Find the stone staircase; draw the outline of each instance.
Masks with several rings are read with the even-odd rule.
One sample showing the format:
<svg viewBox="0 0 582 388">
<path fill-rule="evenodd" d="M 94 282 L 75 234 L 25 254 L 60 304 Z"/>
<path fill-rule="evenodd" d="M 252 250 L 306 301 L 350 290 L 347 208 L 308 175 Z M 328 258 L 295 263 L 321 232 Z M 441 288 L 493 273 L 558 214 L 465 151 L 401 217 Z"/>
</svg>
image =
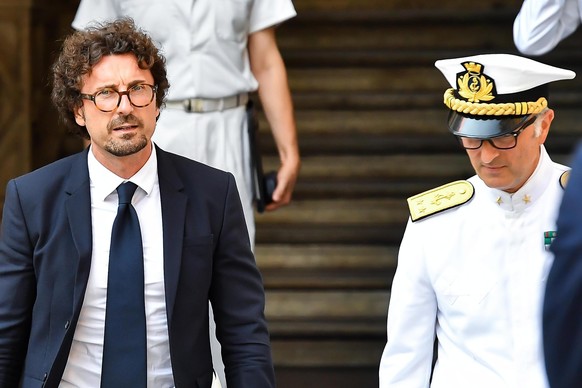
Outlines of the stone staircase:
<svg viewBox="0 0 582 388">
<path fill-rule="evenodd" d="M 294 101 L 303 165 L 292 205 L 275 212 L 257 215 L 257 260 L 262 270 L 267 291 L 267 314 L 270 325 L 279 387 L 377 387 L 377 367 L 386 338 L 385 325 L 391 280 L 395 270 L 398 247 L 408 216 L 405 198 L 432 187 L 472 175 L 473 171 L 464 153 L 446 129 L 446 109 L 442 103 L 442 94 L 448 85 L 433 63 L 438 59 L 492 52 L 516 53 L 512 40 L 511 27 L 522 0 L 485 0 L 481 2 L 418 0 L 294 0 L 299 16 L 279 27 L 278 40 L 286 64 Z M 541 61 L 576 70 L 581 75 L 578 80 L 556 84 L 550 103 L 558 114 L 546 147 L 556 160 L 566 162 L 573 145 L 582 133 L 577 119 L 581 100 L 582 53 L 578 32 Z M 261 117 L 260 136 L 266 170 L 275 169 L 278 163 L 275 149 L 266 120 Z"/>
</svg>

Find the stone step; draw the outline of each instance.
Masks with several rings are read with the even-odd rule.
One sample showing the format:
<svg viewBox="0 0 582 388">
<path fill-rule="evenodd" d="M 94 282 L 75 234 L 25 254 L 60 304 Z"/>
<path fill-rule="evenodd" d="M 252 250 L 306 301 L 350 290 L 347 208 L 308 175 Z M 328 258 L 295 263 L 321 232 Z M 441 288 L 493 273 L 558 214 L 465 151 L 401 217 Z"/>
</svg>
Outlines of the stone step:
<svg viewBox="0 0 582 388">
<path fill-rule="evenodd" d="M 365 198 L 392 198 L 403 201 L 408 197 L 455 180 L 466 179 L 475 173 L 464 151 L 460 150 L 450 154 L 428 154 L 360 155 L 337 155 L 303 156 L 302 167 L 297 183 L 293 200 L 305 201 L 315 199 L 341 198 L 355 200 Z M 547 149 L 554 161 L 568 165 L 572 155 L 568 152 L 553 152 L 574 144 L 560 144 L 557 148 L 549 139 Z M 270 156 L 262 158 L 267 171 L 275 170 L 278 164 L 278 157 Z"/>
<path fill-rule="evenodd" d="M 257 245 L 266 243 L 313 244 L 336 244 L 391 245 L 399 243 L 409 214 L 406 202 L 398 199 L 377 198 L 379 199 L 361 199 L 357 200 L 341 199 L 294 200 L 290 205 L 273 212 L 260 213 L 256 218 L 257 232 L 256 240 Z"/>
<path fill-rule="evenodd" d="M 383 110 L 419 108 L 432 109 L 441 105 L 444 90 L 424 91 L 420 90 L 409 92 L 403 90 L 391 92 L 379 88 L 368 91 L 350 90 L 351 85 L 347 81 L 327 82 L 323 85 L 314 85 L 312 90 L 310 85 L 318 81 L 297 79 L 291 82 L 304 83 L 294 89 L 292 94 L 295 111 L 314 110 L 326 110 L 335 111 L 348 109 L 349 110 L 370 111 Z M 337 90 L 337 85 L 345 84 L 344 90 Z"/>
<path fill-rule="evenodd" d="M 400 13 L 388 12 L 356 13 L 348 11 L 342 13 L 324 12 L 320 14 L 300 15 L 296 19 L 283 24 L 277 32 L 277 39 L 283 53 L 295 50 L 340 50 L 353 49 L 364 50 L 385 49 L 410 51 L 417 50 L 426 50 L 437 52 L 444 50 L 469 50 L 474 51 L 476 47 L 494 47 L 500 49 L 515 51 L 511 29 L 496 29 L 482 23 L 473 23 L 476 16 L 490 19 L 492 24 L 510 24 L 515 14 L 495 12 L 484 14 L 477 12 L 458 13 L 456 20 L 446 13 Z"/>
<path fill-rule="evenodd" d="M 317 290 L 307 291 L 293 290 L 289 291 L 271 290 L 266 291 L 266 304 L 265 313 L 269 326 L 270 333 L 272 338 L 336 338 L 340 336 L 350 337 L 359 336 L 380 337 L 385 334 L 389 294 L 387 286 L 384 290 L 369 290 L 363 291 L 355 290 L 321 291 Z"/>
<path fill-rule="evenodd" d="M 337 111 L 319 110 L 302 110 L 295 113 L 299 138 L 312 135 L 341 136 L 348 134 L 359 134 L 363 136 L 376 135 L 439 135 L 446 134 L 446 124 L 447 114 L 445 106 L 441 109 L 407 110 L 403 109 L 387 111 L 363 111 L 346 109 Z M 269 133 L 268 124 L 261 116 L 259 127 L 261 132 Z"/>
<path fill-rule="evenodd" d="M 376 363 L 363 366 L 352 366 L 348 367 L 340 365 L 322 367 L 298 366 L 289 366 L 283 367 L 275 365 L 275 371 L 277 388 L 315 387 L 320 388 L 373 388 L 379 386 L 378 367 L 378 359 Z"/>
<path fill-rule="evenodd" d="M 281 208 L 274 212 L 264 212 L 257 220 L 257 225 L 264 229 L 272 225 L 302 225 L 315 224 L 324 226 L 329 225 L 347 224 L 361 227 L 391 224 L 400 224 L 407 219 L 408 213 L 406 202 L 399 199 L 361 199 L 357 201 L 340 199 L 296 201 L 285 207 Z"/>
<path fill-rule="evenodd" d="M 302 161 L 302 167 L 294 195 L 295 200 L 335 198 L 355 199 L 362 198 L 394 198 L 403 201 L 410 196 L 434 187 L 459 179 L 464 179 L 474 174 L 473 170 L 466 155 L 459 149 L 455 154 L 430 155 L 426 154 L 408 155 L 404 154 L 396 155 L 368 156 L 364 155 L 354 156 L 350 155 L 340 156 L 303 156 Z M 275 170 L 277 166 L 278 160 L 275 156 L 262 158 L 267 171 Z"/>
<path fill-rule="evenodd" d="M 413 155 L 405 154 L 358 156 L 309 156 L 302 159 L 302 165 L 301 176 L 305 178 L 318 179 L 323 183 L 322 178 L 337 179 L 354 179 L 354 181 L 364 178 L 385 180 L 389 179 L 394 180 L 410 178 L 415 179 L 424 179 L 430 177 L 441 178 L 445 184 L 449 179 L 459 176 L 465 176 L 474 174 L 467 157 L 463 151 L 459 150 L 456 154 L 441 154 L 435 155 L 427 154 Z M 265 158 L 265 165 L 269 170 L 279 161 L 276 157 Z"/>
<path fill-rule="evenodd" d="M 263 276 L 265 286 L 268 291 L 284 289 L 308 289 L 312 290 L 327 289 L 388 289 L 396 267 L 397 248 L 390 246 L 342 245 L 320 245 L 262 244 L 256 247 L 256 259 Z"/>
<path fill-rule="evenodd" d="M 416 97 L 416 93 L 435 95 L 435 102 L 442 100 L 442 95 L 447 86 L 446 80 L 440 74 L 437 68 L 424 66 L 391 66 L 383 68 L 356 68 L 352 67 L 340 68 L 290 68 L 288 74 L 290 87 L 293 92 L 330 93 L 362 93 L 369 94 L 382 92 L 387 95 L 407 95 L 409 100 Z"/>
<path fill-rule="evenodd" d="M 386 342 L 385 336 L 379 339 L 354 338 L 350 339 L 342 338 L 333 340 L 327 339 L 321 340 L 317 339 L 305 340 L 282 339 L 272 338 L 272 351 L 274 362 L 277 367 L 289 367 L 298 368 L 307 367 L 312 368 L 339 367 L 345 370 L 349 368 L 377 366 L 381 357 Z M 313 385 L 308 385 L 308 387 L 313 387 Z"/>
<path fill-rule="evenodd" d="M 297 183 L 294 193 L 294 200 L 307 200 L 337 198 L 356 200 L 362 198 L 398 198 L 402 200 L 427 189 L 442 185 L 444 180 L 436 178 L 430 177 L 422 181 L 405 178 L 401 180 L 388 180 L 384 181 L 369 179 L 353 180 L 355 179 L 337 180 L 326 179 L 322 184 L 321 179 L 317 179 L 301 178 Z M 448 181 L 456 180 L 455 178 Z"/>
</svg>

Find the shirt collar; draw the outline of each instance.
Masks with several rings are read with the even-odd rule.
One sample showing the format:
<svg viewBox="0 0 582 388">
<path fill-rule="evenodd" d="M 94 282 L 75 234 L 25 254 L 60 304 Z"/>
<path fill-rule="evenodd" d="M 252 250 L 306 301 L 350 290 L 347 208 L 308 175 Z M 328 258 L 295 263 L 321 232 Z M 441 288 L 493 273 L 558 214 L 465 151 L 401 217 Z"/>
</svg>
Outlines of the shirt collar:
<svg viewBox="0 0 582 388">
<path fill-rule="evenodd" d="M 130 181 L 134 183 L 144 191 L 148 196 L 152 191 L 157 179 L 157 156 L 155 148 L 152 143 L 153 149 L 147 161 L 139 171 L 127 180 L 120 177 L 115 174 L 102 165 L 95 157 L 91 149 L 89 149 L 88 156 L 88 166 L 90 182 L 97 199 L 104 200 L 117 189 L 120 184 L 126 181 Z"/>
<path fill-rule="evenodd" d="M 491 189 L 491 199 L 500 207 L 505 210 L 512 211 L 519 211 L 533 205 L 536 201 L 540 199 L 548 184 L 552 177 L 552 165 L 551 160 L 543 144 L 540 148 L 540 158 L 536 167 L 533 173 L 519 190 L 514 193 L 508 193 L 504 191 L 496 189 Z"/>
</svg>

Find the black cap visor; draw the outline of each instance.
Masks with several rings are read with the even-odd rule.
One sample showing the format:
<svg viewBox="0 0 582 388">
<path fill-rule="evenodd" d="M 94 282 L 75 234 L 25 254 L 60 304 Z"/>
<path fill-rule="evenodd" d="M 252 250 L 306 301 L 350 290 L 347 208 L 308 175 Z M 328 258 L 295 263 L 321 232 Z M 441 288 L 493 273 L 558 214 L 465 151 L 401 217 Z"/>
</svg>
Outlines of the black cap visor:
<svg viewBox="0 0 582 388">
<path fill-rule="evenodd" d="M 529 115 L 517 116 L 489 116 L 483 117 L 463 114 L 451 110 L 448 117 L 448 124 L 450 132 L 457 136 L 484 139 L 492 138 L 511 133 L 520 128 L 526 121 Z"/>
</svg>

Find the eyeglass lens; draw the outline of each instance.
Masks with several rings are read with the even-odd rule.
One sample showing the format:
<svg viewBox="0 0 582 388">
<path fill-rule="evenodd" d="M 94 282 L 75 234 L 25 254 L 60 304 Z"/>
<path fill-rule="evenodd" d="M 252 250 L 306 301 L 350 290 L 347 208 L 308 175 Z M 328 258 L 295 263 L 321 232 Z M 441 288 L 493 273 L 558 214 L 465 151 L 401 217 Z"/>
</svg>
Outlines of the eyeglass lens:
<svg viewBox="0 0 582 388">
<path fill-rule="evenodd" d="M 517 144 L 517 139 L 520 134 L 528 127 L 534 123 L 537 117 L 536 115 L 531 115 L 524 123 L 520 128 L 513 132 L 509 134 L 501 136 L 490 138 L 485 139 L 475 138 L 471 138 L 459 136 L 458 138 L 462 146 L 466 149 L 477 149 L 481 147 L 484 141 L 488 142 L 494 147 L 498 149 L 510 149 L 514 148 Z"/>
<path fill-rule="evenodd" d="M 118 107 L 123 95 L 127 95 L 131 104 L 136 107 L 144 107 L 148 105 L 153 101 L 154 93 L 154 89 L 152 86 L 145 84 L 139 84 L 133 86 L 123 93 L 110 88 L 107 88 L 100 91 L 94 96 L 94 102 L 98 109 L 105 111 L 111 111 Z"/>
<path fill-rule="evenodd" d="M 514 134 L 511 134 L 502 136 L 488 139 L 468 138 L 464 137 L 460 137 L 461 143 L 464 148 L 471 149 L 476 149 L 481 147 L 483 141 L 487 141 L 491 143 L 495 148 L 502 149 L 509 149 L 515 147 L 517 140 L 517 136 Z"/>
</svg>

